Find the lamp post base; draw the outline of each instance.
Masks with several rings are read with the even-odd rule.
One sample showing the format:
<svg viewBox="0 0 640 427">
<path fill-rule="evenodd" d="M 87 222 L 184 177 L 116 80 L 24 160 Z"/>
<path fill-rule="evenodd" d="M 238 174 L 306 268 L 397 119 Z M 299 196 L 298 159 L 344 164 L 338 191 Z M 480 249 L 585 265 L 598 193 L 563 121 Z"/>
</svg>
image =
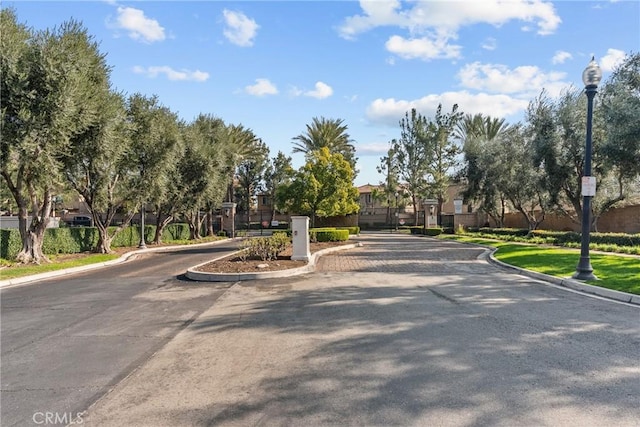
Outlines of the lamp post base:
<svg viewBox="0 0 640 427">
<path fill-rule="evenodd" d="M 590 263 L 590 257 L 581 257 L 578 265 L 574 274 L 571 278 L 583 281 L 593 280 L 597 280 L 597 277 L 593 273 L 593 269 Z"/>
</svg>

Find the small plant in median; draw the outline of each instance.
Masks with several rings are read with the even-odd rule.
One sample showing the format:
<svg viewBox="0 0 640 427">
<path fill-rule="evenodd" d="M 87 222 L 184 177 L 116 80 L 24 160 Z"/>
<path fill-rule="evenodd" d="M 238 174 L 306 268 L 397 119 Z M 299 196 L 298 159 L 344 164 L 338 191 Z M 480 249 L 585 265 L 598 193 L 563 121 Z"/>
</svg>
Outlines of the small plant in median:
<svg viewBox="0 0 640 427">
<path fill-rule="evenodd" d="M 275 233 L 271 236 L 267 237 L 256 237 L 245 240 L 241 246 L 242 251 L 239 256 L 243 261 L 249 258 L 258 258 L 264 261 L 276 260 L 279 254 L 285 250 L 290 243 L 290 240 L 286 233 Z"/>
</svg>

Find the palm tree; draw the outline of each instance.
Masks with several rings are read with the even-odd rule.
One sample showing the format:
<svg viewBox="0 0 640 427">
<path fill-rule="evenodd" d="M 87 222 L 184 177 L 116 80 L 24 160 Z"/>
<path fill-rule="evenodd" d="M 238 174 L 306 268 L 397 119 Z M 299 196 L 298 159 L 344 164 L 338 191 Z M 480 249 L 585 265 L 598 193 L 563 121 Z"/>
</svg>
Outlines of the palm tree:
<svg viewBox="0 0 640 427">
<path fill-rule="evenodd" d="M 492 141 L 499 135 L 508 129 L 504 118 L 493 118 L 490 116 L 484 116 L 481 114 L 469 115 L 471 114 L 466 114 L 460 123 L 458 123 L 456 135 L 464 142 L 467 142 L 471 139 L 481 138 L 487 141 Z"/>
<path fill-rule="evenodd" d="M 357 159 L 355 157 L 355 148 L 352 143 L 353 141 L 347 132 L 347 127 L 342 119 L 330 119 L 313 117 L 311 124 L 306 125 L 306 133 L 299 135 L 293 138 L 294 142 L 293 153 L 304 153 L 307 157 L 324 147 L 328 148 L 331 154 L 340 153 L 347 160 L 355 171 L 355 164 Z"/>
</svg>

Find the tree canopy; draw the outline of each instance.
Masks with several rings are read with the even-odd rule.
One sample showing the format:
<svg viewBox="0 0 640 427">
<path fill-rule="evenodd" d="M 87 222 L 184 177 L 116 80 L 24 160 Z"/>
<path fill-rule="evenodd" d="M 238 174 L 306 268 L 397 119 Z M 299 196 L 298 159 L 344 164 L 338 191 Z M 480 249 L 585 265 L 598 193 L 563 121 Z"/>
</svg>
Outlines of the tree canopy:
<svg viewBox="0 0 640 427">
<path fill-rule="evenodd" d="M 357 213 L 359 209 L 358 200 L 359 196 L 357 188 L 353 184 L 353 177 L 354 173 L 348 161 L 340 153 L 331 153 L 327 147 L 323 147 L 311 155 L 304 166 L 298 170 L 290 184 L 281 186 L 278 190 L 278 198 L 290 211 L 311 216 L 313 228 L 316 216 L 322 218 Z"/>
</svg>

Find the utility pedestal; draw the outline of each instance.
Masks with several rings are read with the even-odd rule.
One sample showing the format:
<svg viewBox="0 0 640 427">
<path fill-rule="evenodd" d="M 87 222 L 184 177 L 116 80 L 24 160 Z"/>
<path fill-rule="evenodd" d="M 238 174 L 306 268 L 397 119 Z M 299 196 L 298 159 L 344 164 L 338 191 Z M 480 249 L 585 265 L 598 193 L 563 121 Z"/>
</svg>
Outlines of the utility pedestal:
<svg viewBox="0 0 640 427">
<path fill-rule="evenodd" d="M 309 234 L 309 217 L 305 216 L 292 216 L 291 220 L 293 253 L 291 257 L 292 260 L 298 260 L 309 261 L 311 254 L 310 255 Z"/>
<path fill-rule="evenodd" d="M 223 213 L 222 211 L 223 218 L 226 217 L 230 219 L 229 237 L 235 238 L 235 221 L 236 207 L 236 203 L 230 202 L 223 202 L 222 205 Z"/>
</svg>

